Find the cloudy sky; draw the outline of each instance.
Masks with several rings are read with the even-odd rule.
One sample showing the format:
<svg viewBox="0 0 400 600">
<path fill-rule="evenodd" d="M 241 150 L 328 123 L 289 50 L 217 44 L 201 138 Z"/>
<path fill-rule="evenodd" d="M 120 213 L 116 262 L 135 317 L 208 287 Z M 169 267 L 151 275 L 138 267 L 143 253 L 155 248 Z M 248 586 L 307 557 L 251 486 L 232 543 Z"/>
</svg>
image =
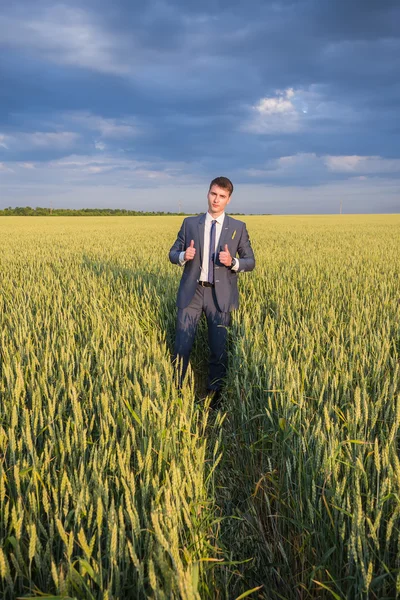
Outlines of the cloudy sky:
<svg viewBox="0 0 400 600">
<path fill-rule="evenodd" d="M 341 200 L 344 212 L 400 212 L 400 3 L 396 0 L 201 0 L 112 0 L 72 0 L 62 3 L 46 0 L 16 0 L 0 4 L 0 206 L 110 207 L 195 212 L 204 208 L 209 181 L 217 175 L 227 175 L 236 186 L 230 207 L 232 212 L 275 213 L 338 213 Z"/>
</svg>

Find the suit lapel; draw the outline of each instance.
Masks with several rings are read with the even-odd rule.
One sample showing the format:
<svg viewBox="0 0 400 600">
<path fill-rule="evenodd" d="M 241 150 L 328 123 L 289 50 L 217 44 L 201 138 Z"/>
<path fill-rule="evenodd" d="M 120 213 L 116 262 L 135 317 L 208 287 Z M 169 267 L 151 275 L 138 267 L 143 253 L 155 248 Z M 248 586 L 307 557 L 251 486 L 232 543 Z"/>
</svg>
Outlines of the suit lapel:
<svg viewBox="0 0 400 600">
<path fill-rule="evenodd" d="M 198 224 L 199 243 L 200 253 L 200 264 L 202 264 L 203 255 L 204 235 L 206 213 L 204 213 L 204 214 L 200 216 Z"/>
<path fill-rule="evenodd" d="M 226 213 L 225 216 L 222 226 L 222 228 L 218 246 L 219 251 L 223 250 L 225 244 L 228 243 L 229 235 L 230 218 Z"/>
</svg>

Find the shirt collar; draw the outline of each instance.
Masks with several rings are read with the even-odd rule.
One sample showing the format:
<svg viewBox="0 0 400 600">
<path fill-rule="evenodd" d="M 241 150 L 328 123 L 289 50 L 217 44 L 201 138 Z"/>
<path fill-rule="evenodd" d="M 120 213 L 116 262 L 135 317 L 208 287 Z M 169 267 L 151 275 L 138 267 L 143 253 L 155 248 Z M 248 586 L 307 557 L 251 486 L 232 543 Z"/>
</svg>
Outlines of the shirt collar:
<svg viewBox="0 0 400 600">
<path fill-rule="evenodd" d="M 222 226 L 225 216 L 225 212 L 224 212 L 215 220 Z M 211 223 L 213 219 L 213 218 L 207 210 L 206 217 L 206 223 Z"/>
</svg>

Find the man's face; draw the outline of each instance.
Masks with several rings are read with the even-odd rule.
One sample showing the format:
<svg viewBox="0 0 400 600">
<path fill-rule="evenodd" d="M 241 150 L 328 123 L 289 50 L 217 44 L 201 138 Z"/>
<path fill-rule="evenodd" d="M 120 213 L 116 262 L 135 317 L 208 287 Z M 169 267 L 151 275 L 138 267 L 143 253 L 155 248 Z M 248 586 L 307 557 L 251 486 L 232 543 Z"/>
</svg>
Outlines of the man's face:
<svg viewBox="0 0 400 600">
<path fill-rule="evenodd" d="M 226 206 L 230 201 L 229 191 L 214 184 L 210 189 L 207 196 L 208 200 L 208 211 L 215 219 L 224 212 Z"/>
</svg>

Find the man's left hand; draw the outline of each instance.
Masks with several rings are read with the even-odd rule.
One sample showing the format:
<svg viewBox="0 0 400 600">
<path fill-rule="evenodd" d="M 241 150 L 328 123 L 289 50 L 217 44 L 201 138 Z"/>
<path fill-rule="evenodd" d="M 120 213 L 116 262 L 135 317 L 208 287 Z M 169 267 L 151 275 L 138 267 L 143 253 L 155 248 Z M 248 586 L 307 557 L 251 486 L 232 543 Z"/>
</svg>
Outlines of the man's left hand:
<svg viewBox="0 0 400 600">
<path fill-rule="evenodd" d="M 224 251 L 219 252 L 219 261 L 224 265 L 228 267 L 230 267 L 232 263 L 232 257 L 229 251 L 228 246 L 229 245 L 225 244 Z"/>
</svg>

